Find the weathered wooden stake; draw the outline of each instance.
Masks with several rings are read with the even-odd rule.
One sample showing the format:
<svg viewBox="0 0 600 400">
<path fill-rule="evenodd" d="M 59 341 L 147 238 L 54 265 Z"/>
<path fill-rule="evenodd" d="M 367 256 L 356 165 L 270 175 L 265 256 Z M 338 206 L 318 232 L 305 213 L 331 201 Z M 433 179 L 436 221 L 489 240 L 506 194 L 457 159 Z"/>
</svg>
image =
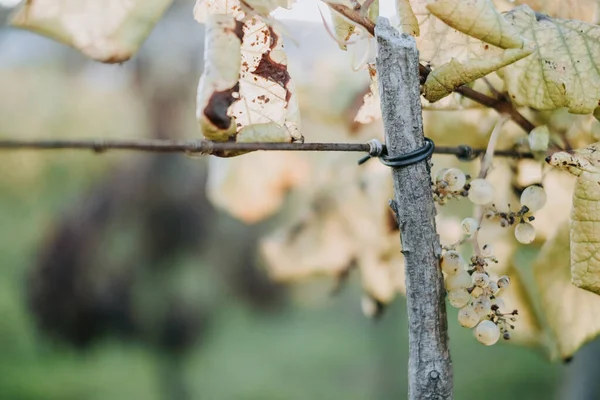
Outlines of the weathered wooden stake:
<svg viewBox="0 0 600 400">
<path fill-rule="evenodd" d="M 405 167 L 393 169 L 395 196 L 394 205 L 396 209 L 401 235 L 402 251 L 405 257 L 406 289 L 409 325 L 409 400 L 452 399 L 452 368 L 448 345 L 447 319 L 444 296 L 443 278 L 439 264 L 441 248 L 435 225 L 435 208 L 432 195 L 429 161 L 425 161 Z M 375 30 L 378 48 L 376 63 L 386 144 L 390 157 L 420 149 L 424 144 L 420 91 L 418 51 L 413 36 L 398 33 L 385 18 L 378 18 Z"/>
</svg>

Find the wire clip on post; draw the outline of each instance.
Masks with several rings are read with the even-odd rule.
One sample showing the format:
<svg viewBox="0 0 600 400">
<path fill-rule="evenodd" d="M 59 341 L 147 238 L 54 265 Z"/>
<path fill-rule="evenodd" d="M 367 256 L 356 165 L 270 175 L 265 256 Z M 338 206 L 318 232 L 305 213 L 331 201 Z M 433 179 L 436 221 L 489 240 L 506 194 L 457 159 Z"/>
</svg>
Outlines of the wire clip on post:
<svg viewBox="0 0 600 400">
<path fill-rule="evenodd" d="M 358 161 L 359 166 L 363 164 L 373 157 L 379 158 L 380 162 L 389 167 L 396 168 L 405 167 L 422 161 L 428 158 L 433 154 L 435 147 L 434 143 L 430 138 L 425 138 L 425 143 L 423 147 L 414 151 L 393 157 L 388 157 L 387 150 L 383 144 L 378 139 L 373 139 L 368 142 L 370 148 L 369 150 L 369 154 Z"/>
</svg>

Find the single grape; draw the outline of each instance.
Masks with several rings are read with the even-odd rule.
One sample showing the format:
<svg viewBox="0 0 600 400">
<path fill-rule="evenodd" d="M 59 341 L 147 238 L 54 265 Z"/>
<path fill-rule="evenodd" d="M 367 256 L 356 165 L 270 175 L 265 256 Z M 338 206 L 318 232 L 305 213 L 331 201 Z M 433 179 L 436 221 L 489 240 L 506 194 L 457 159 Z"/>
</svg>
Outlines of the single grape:
<svg viewBox="0 0 600 400">
<path fill-rule="evenodd" d="M 476 220 L 473 218 L 465 218 L 461 223 L 461 227 L 464 234 L 471 236 L 472 235 L 476 232 L 478 228 L 478 224 Z"/>
<path fill-rule="evenodd" d="M 530 131 L 528 138 L 529 147 L 532 152 L 544 152 L 548 149 L 550 136 L 548 128 L 545 124 L 537 127 Z"/>
<path fill-rule="evenodd" d="M 473 285 L 483 288 L 484 288 L 488 286 L 490 282 L 489 276 L 485 273 L 476 272 L 471 275 Z"/>
<path fill-rule="evenodd" d="M 451 191 L 456 191 L 461 190 L 464 186 L 466 182 L 466 178 L 464 173 L 460 169 L 454 168 L 450 168 L 444 173 L 443 180 L 448 183 L 447 189 Z"/>
<path fill-rule="evenodd" d="M 459 289 L 457 290 L 449 291 L 447 295 L 450 305 L 456 308 L 461 308 L 468 304 L 471 299 L 471 295 L 464 289 Z"/>
<path fill-rule="evenodd" d="M 478 341 L 487 346 L 493 345 L 499 340 L 500 336 L 500 331 L 497 325 L 493 321 L 485 320 L 480 322 L 477 326 L 475 330 L 475 335 Z"/>
<path fill-rule="evenodd" d="M 497 284 L 499 288 L 504 288 L 509 286 L 510 282 L 510 280 L 508 276 L 502 276 L 498 279 Z"/>
<path fill-rule="evenodd" d="M 462 256 L 456 251 L 452 250 L 445 252 L 441 258 L 440 264 L 443 271 L 450 275 L 454 275 L 459 271 L 464 269 L 465 262 Z"/>
<path fill-rule="evenodd" d="M 533 242 L 535 238 L 536 234 L 535 227 L 531 224 L 527 222 L 523 222 L 518 224 L 515 228 L 515 236 L 518 242 L 524 244 L 528 244 Z"/>
<path fill-rule="evenodd" d="M 494 191 L 492 186 L 487 180 L 478 178 L 471 181 L 470 186 L 468 197 L 470 201 L 477 205 L 484 205 L 490 203 L 493 199 L 494 195 Z"/>
<path fill-rule="evenodd" d="M 495 295 L 499 292 L 499 288 L 497 283 L 491 280 L 488 286 L 488 287 L 492 294 Z"/>
<path fill-rule="evenodd" d="M 491 307 L 492 303 L 491 303 L 490 299 L 484 296 L 480 296 L 472 302 L 471 307 L 476 311 L 480 318 L 481 320 L 489 315 L 491 311 Z"/>
<path fill-rule="evenodd" d="M 465 306 L 459 310 L 458 315 L 458 321 L 461 326 L 468 328 L 473 328 L 478 324 L 480 320 L 479 316 L 471 306 Z"/>
<path fill-rule="evenodd" d="M 471 277 L 468 272 L 463 269 L 457 273 L 453 275 L 447 275 L 445 282 L 446 289 L 449 291 L 464 289 L 471 286 L 472 282 Z"/>
<path fill-rule="evenodd" d="M 504 310 L 506 306 L 504 300 L 501 298 L 497 298 L 497 297 L 492 300 L 491 299 L 491 304 L 494 305 L 496 305 L 500 311 Z"/>
<path fill-rule="evenodd" d="M 526 188 L 522 193 L 520 199 L 521 205 L 527 207 L 530 212 L 535 212 L 543 208 L 547 201 L 547 197 L 545 191 L 541 186 L 537 185 L 531 185 Z"/>
<path fill-rule="evenodd" d="M 481 252 L 482 256 L 487 257 L 492 257 L 493 255 L 493 246 L 489 244 L 484 244 L 481 250 Z"/>
</svg>

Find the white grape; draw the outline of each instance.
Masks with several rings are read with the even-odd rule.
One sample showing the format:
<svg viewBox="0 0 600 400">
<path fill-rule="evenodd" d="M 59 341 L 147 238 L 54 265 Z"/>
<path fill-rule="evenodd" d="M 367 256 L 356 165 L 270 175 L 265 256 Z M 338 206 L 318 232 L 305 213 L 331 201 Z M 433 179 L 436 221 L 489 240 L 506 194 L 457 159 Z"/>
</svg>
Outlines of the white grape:
<svg viewBox="0 0 600 400">
<path fill-rule="evenodd" d="M 447 295 L 450 305 L 456 308 L 461 308 L 468 304 L 471 299 L 471 295 L 464 289 L 449 291 Z"/>
<path fill-rule="evenodd" d="M 531 152 L 544 152 L 548 149 L 550 136 L 548 128 L 546 125 L 541 125 L 531 130 L 528 136 L 528 141 Z"/>
<path fill-rule="evenodd" d="M 479 316 L 481 320 L 482 319 L 486 317 L 490 314 L 491 310 L 491 306 L 492 304 L 489 298 L 482 296 L 480 296 L 480 297 L 474 300 L 471 305 L 472 307 Z"/>
<path fill-rule="evenodd" d="M 499 310 L 501 310 L 505 309 L 505 303 L 503 299 L 501 298 L 494 298 L 491 302 L 492 305 L 496 305 L 497 306 Z"/>
<path fill-rule="evenodd" d="M 531 185 L 526 188 L 522 193 L 520 199 L 521 205 L 527 207 L 530 212 L 535 212 L 543 208 L 547 200 L 547 196 L 545 190 L 541 186 L 537 185 Z"/>
<path fill-rule="evenodd" d="M 445 282 L 446 289 L 449 291 L 464 289 L 471 286 L 472 282 L 471 277 L 467 271 L 462 270 L 457 273 L 453 275 L 447 275 Z"/>
<path fill-rule="evenodd" d="M 454 168 L 450 168 L 444 173 L 443 180 L 447 182 L 448 186 L 447 187 L 448 190 L 455 191 L 461 190 L 464 186 L 466 182 L 466 177 L 464 173 L 460 169 Z"/>
<path fill-rule="evenodd" d="M 441 258 L 440 264 L 443 271 L 449 275 L 453 275 L 464 268 L 465 261 L 461 255 L 455 251 L 451 250 L 446 252 L 445 252 Z"/>
<path fill-rule="evenodd" d="M 478 341 L 487 346 L 493 345 L 499 340 L 500 336 L 500 330 L 497 325 L 493 322 L 488 320 L 484 320 L 479 323 L 476 328 L 474 333 Z"/>
<path fill-rule="evenodd" d="M 472 281 L 474 285 L 479 287 L 484 288 L 488 286 L 490 282 L 489 276 L 485 273 L 476 272 L 471 275 Z"/>
<path fill-rule="evenodd" d="M 499 291 L 499 288 L 497 283 L 491 280 L 488 286 L 489 290 L 491 291 L 492 295 L 496 295 Z"/>
<path fill-rule="evenodd" d="M 468 197 L 470 201 L 477 205 L 484 205 L 490 203 L 493 199 L 494 195 L 494 191 L 492 186 L 487 180 L 478 178 L 471 181 L 470 186 Z"/>
<path fill-rule="evenodd" d="M 493 255 L 493 246 L 489 244 L 484 244 L 481 250 L 481 252 L 482 256 L 487 257 L 492 257 Z"/>
<path fill-rule="evenodd" d="M 472 235 L 476 232 L 478 228 L 478 224 L 476 220 L 473 218 L 465 218 L 461 223 L 461 227 L 464 234 L 471 236 Z"/>
<path fill-rule="evenodd" d="M 503 288 L 508 287 L 510 283 L 510 279 L 509 277 L 505 275 L 506 276 L 502 276 L 498 279 L 497 284 L 499 288 Z"/>
<path fill-rule="evenodd" d="M 535 227 L 531 224 L 527 222 L 523 222 L 518 224 L 515 228 L 515 236 L 518 242 L 524 244 L 528 244 L 533 242 L 536 236 Z"/>
<path fill-rule="evenodd" d="M 479 316 L 471 306 L 465 306 L 459 310 L 458 315 L 458 321 L 461 326 L 468 328 L 473 328 L 478 324 L 480 320 Z"/>
</svg>

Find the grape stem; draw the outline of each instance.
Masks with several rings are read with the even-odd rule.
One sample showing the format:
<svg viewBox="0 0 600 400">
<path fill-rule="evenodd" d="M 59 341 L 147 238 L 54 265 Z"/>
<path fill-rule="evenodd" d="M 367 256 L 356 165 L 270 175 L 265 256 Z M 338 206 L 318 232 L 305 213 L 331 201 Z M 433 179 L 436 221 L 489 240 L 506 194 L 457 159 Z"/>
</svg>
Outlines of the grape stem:
<svg viewBox="0 0 600 400">
<path fill-rule="evenodd" d="M 505 114 L 501 114 L 493 129 L 489 139 L 486 151 L 481 164 L 480 172 L 477 178 L 485 179 L 491 167 L 498 138 L 503 126 L 511 118 Z"/>
</svg>

